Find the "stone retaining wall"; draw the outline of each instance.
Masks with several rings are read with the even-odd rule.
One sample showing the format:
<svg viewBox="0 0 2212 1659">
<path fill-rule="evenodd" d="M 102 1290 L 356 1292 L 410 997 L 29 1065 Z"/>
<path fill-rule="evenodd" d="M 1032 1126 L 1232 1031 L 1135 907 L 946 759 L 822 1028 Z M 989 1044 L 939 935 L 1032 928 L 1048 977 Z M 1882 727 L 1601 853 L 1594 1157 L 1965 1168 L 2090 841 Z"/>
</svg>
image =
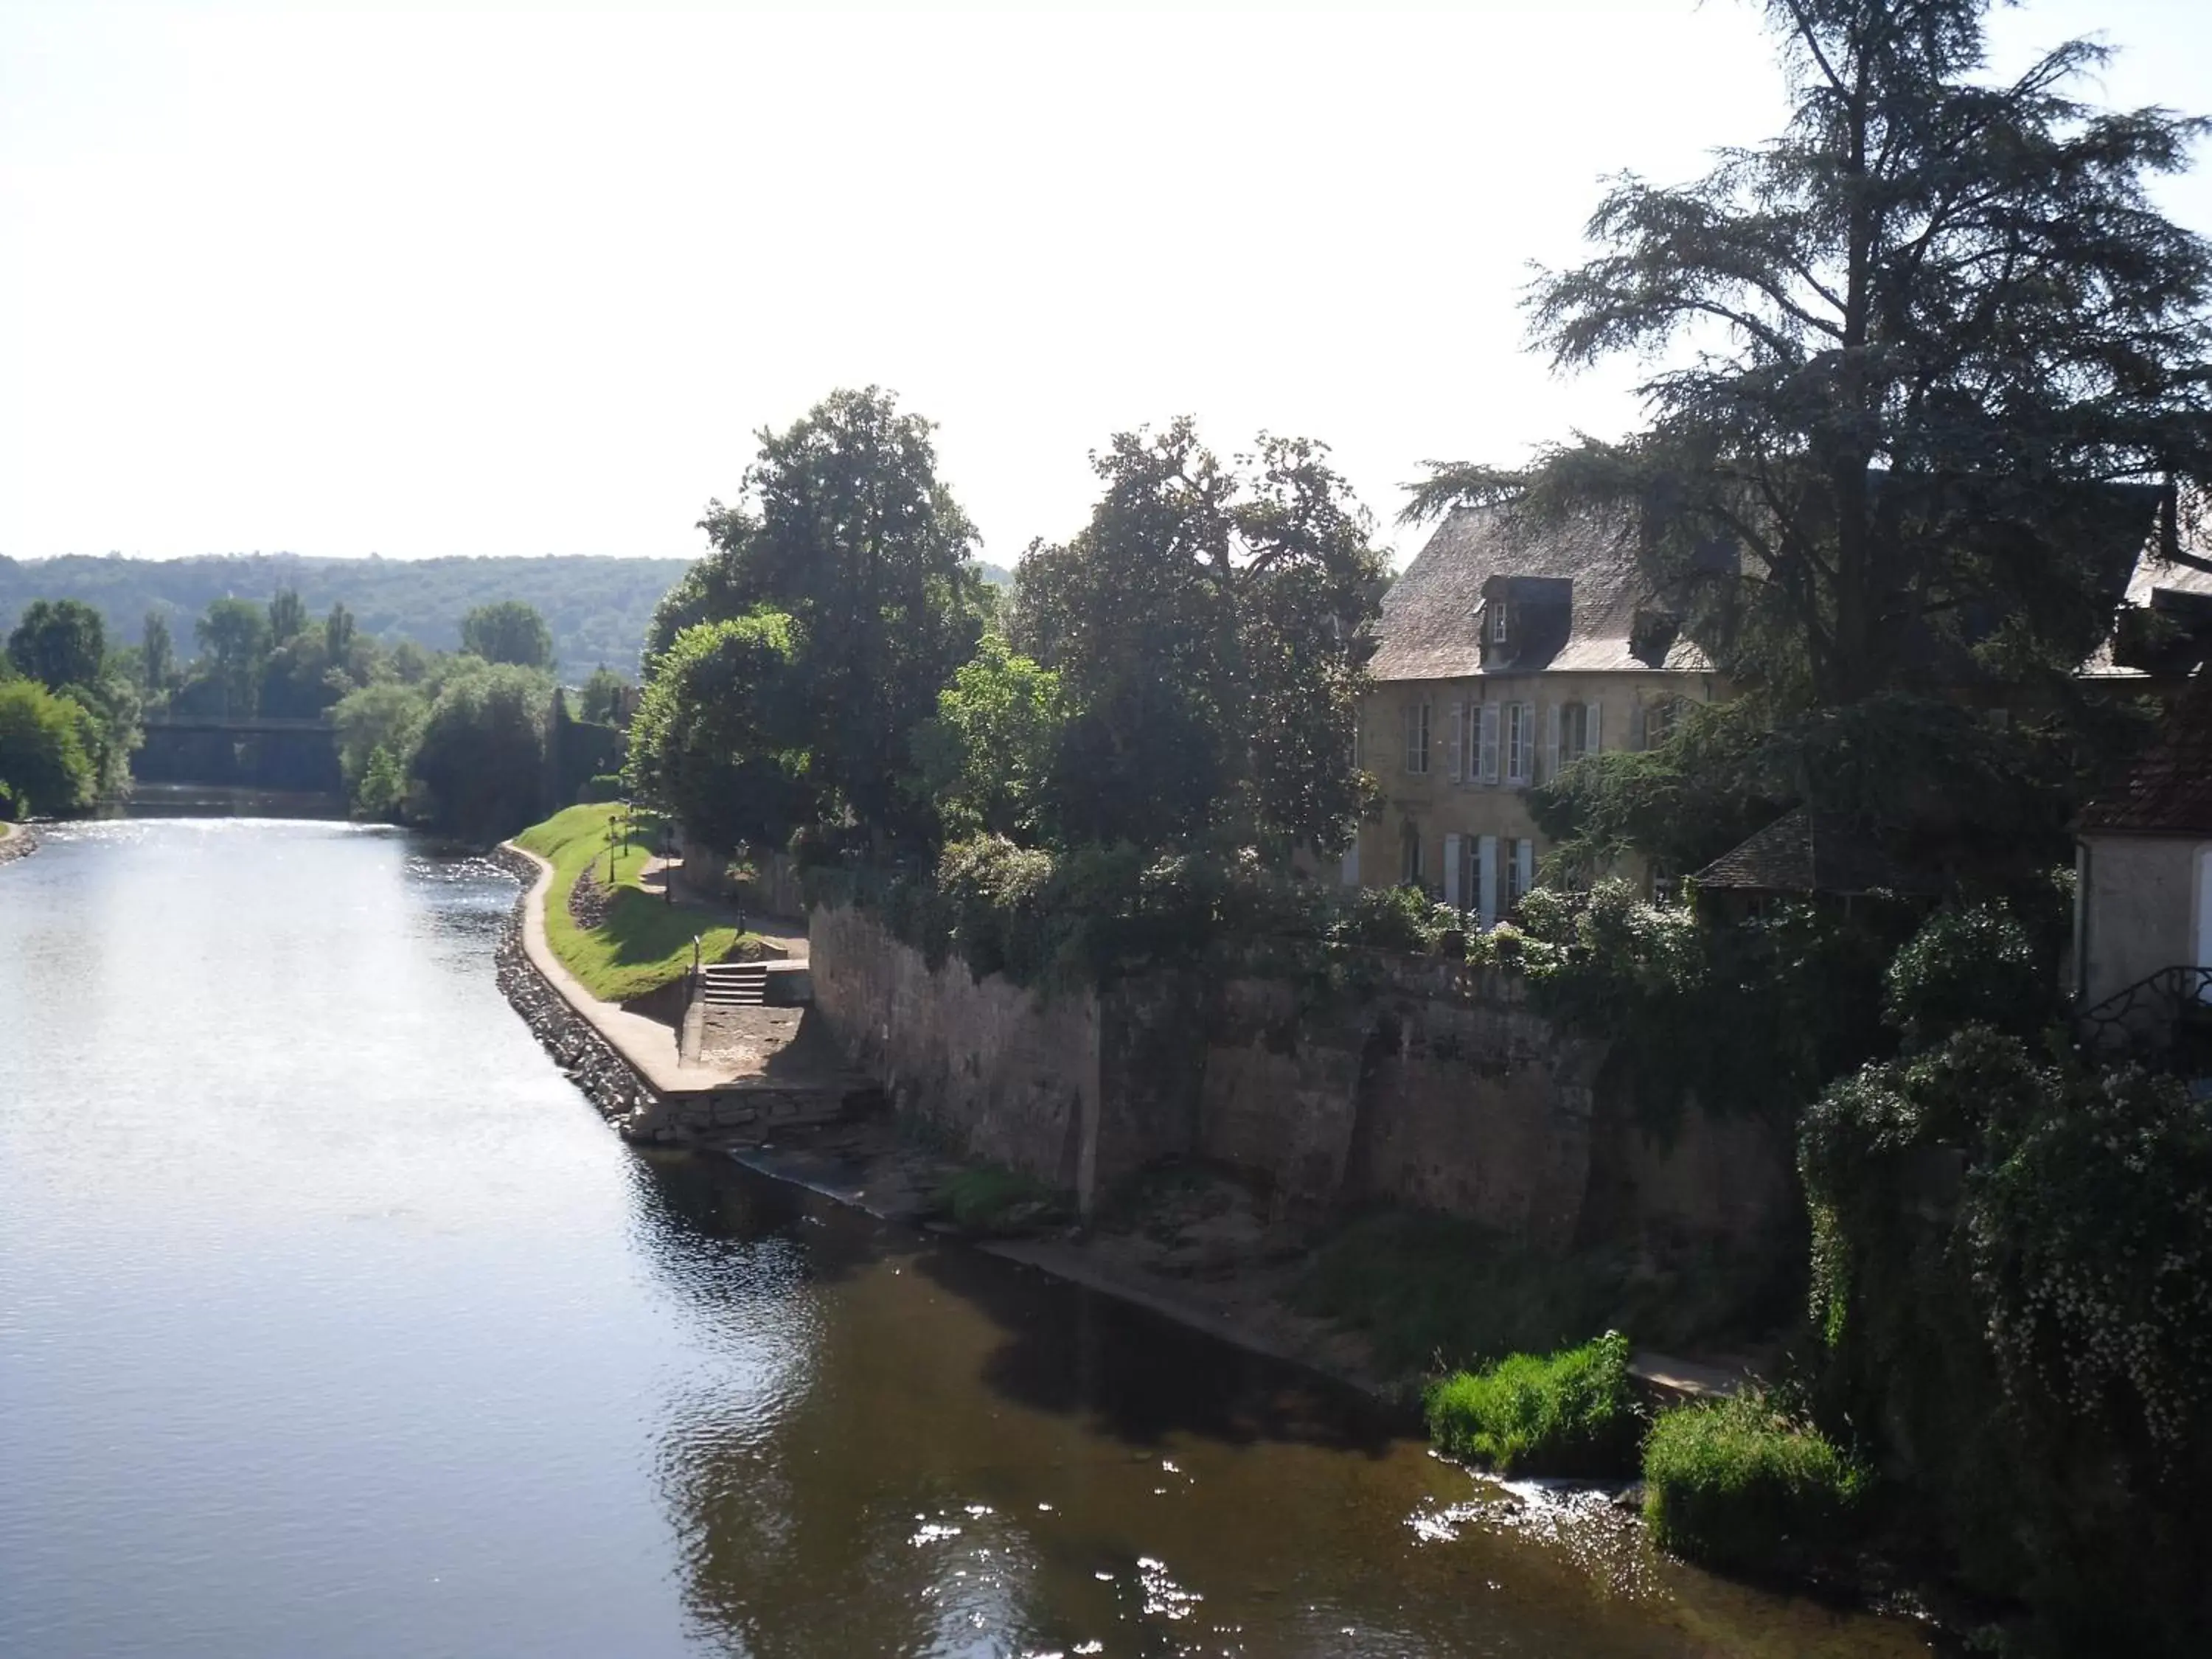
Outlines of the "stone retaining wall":
<svg viewBox="0 0 2212 1659">
<path fill-rule="evenodd" d="M 1653 1134 L 1628 1102 L 1599 1098 L 1606 1046 L 1563 1034 L 1530 1010 L 1518 975 L 1435 959 L 1382 958 L 1362 963 L 1354 991 L 1310 976 L 1164 973 L 1126 979 L 1104 990 L 1036 992 L 989 974 L 978 980 L 956 956 L 934 969 L 864 909 L 831 906 L 811 914 L 815 1004 L 854 1063 L 880 1079 L 897 1106 L 937 1125 L 962 1149 L 1073 1193 L 1087 1215 L 1121 1176 L 1160 1160 L 1193 1156 L 1251 1179 L 1285 1215 L 1379 1201 L 1468 1218 L 1549 1251 L 1595 1243 L 1668 1254 L 1682 1248 L 1755 1245 L 1790 1208 L 1788 1139 L 1755 1125 L 1715 1121 L 1690 1110 L 1666 1137 Z"/>
</svg>

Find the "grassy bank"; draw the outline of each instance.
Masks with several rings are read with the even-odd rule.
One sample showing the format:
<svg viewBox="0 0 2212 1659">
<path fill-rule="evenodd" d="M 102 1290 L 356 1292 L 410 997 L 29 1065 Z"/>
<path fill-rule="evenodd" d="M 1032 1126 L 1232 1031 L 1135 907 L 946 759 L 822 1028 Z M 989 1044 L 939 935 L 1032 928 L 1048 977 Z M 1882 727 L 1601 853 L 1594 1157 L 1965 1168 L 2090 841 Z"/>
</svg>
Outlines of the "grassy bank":
<svg viewBox="0 0 2212 1659">
<path fill-rule="evenodd" d="M 742 935 L 718 915 L 640 890 L 636 878 L 659 837 L 659 823 L 649 814 L 637 814 L 629 853 L 616 852 L 613 890 L 604 921 L 597 927 L 580 927 L 570 913 L 568 898 L 586 867 L 602 885 L 607 881 L 609 805 L 588 804 L 571 807 L 517 835 L 515 843 L 550 861 L 556 872 L 547 897 L 545 919 L 549 942 L 558 960 L 594 995 L 613 1002 L 643 994 L 679 978 L 691 965 L 695 935 L 705 962 L 721 961 L 738 945 Z"/>
</svg>

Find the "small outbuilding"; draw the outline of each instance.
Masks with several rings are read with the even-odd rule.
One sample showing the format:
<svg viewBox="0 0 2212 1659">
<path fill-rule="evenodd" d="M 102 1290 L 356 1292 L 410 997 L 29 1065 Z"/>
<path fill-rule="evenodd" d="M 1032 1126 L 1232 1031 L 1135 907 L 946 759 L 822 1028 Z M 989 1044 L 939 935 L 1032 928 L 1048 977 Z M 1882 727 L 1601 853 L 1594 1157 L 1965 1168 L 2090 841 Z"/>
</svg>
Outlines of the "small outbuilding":
<svg viewBox="0 0 2212 1659">
<path fill-rule="evenodd" d="M 2115 788 L 2094 799 L 2076 819 L 2077 883 L 2075 938 L 2076 1006 L 2092 1027 L 2126 1028 L 2137 1041 L 2170 1032 L 2174 1022 L 2212 1007 L 2212 676 L 2201 672 L 2188 691 L 2172 706 L 2160 736 Z"/>
<path fill-rule="evenodd" d="M 1769 901 L 1817 899 L 1839 902 L 1846 909 L 1858 901 L 1932 899 L 1942 893 L 1941 880 L 1929 872 L 1911 868 L 1889 855 L 1871 836 L 1844 818 L 1801 806 L 1789 812 L 1695 874 L 1692 879 L 1699 904 L 1713 914 L 1735 919 L 1754 913 Z"/>
</svg>

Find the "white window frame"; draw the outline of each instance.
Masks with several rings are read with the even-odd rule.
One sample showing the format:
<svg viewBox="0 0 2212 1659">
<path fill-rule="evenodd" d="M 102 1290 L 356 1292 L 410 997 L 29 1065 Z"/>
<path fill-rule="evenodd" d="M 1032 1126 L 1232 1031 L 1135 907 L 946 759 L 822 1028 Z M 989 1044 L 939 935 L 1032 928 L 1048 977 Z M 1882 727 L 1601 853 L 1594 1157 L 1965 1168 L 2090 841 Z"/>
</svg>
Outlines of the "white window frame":
<svg viewBox="0 0 2212 1659">
<path fill-rule="evenodd" d="M 1488 605 L 1489 617 L 1488 638 L 1492 645 L 1503 645 L 1510 642 L 1510 608 L 1504 600 L 1494 600 Z"/>
<path fill-rule="evenodd" d="M 1529 838 L 1516 838 L 1506 842 L 1508 853 L 1502 872 L 1504 890 L 1503 911 L 1510 913 L 1534 886 L 1534 842 Z"/>
<path fill-rule="evenodd" d="M 1429 770 L 1430 726 L 1431 705 L 1426 699 L 1406 705 L 1404 719 L 1404 769 L 1410 775 L 1426 775 Z"/>
<path fill-rule="evenodd" d="M 1533 780 L 1535 744 L 1534 704 L 1526 701 L 1506 705 L 1505 781 L 1509 787 L 1528 786 Z"/>
<path fill-rule="evenodd" d="M 1591 750 L 1589 738 L 1593 705 L 1586 701 L 1572 700 L 1560 706 L 1560 740 L 1559 747 L 1559 764 L 1563 768 L 1570 765 Z"/>
</svg>

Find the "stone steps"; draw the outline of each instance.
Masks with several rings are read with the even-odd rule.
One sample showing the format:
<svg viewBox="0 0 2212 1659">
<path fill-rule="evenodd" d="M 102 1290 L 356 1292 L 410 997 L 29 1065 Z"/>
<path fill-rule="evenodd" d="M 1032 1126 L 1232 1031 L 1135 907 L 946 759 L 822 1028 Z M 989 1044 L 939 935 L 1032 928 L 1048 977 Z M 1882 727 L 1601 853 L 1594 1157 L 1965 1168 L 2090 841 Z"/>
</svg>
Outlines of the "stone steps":
<svg viewBox="0 0 2212 1659">
<path fill-rule="evenodd" d="M 733 1006 L 761 1006 L 766 1003 L 768 969 L 761 963 L 714 963 L 702 969 L 701 1000 L 710 1005 Z"/>
</svg>

